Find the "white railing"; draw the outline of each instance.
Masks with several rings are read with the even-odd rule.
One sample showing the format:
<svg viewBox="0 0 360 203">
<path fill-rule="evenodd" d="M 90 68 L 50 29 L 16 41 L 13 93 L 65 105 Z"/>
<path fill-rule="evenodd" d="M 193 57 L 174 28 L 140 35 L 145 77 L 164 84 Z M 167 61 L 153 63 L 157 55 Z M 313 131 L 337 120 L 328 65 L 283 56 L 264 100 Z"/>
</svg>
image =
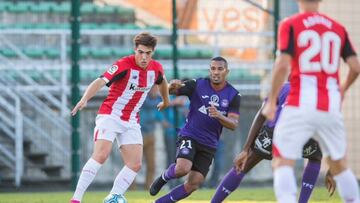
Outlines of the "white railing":
<svg viewBox="0 0 360 203">
<path fill-rule="evenodd" d="M 14 142 L 13 151 L 10 150 L 4 146 L 0 144 L 0 151 L 10 160 L 6 160 L 3 158 L 6 165 L 15 171 L 15 186 L 19 187 L 21 184 L 21 180 L 23 173 L 24 167 L 24 163 L 23 156 L 24 158 L 23 147 L 23 116 L 21 110 L 21 101 L 19 97 L 15 95 L 8 89 L 3 91 L 2 90 L 2 95 L 6 95 L 6 98 L 11 98 L 12 102 L 7 102 L 6 99 L 0 96 L 0 106 L 5 110 L 11 115 L 14 115 L 13 120 L 13 124 L 8 122 L 0 122 L 9 128 L 3 128 L 5 132 L 12 140 Z M 1 120 L 5 121 L 4 117 L 1 115 Z"/>
</svg>

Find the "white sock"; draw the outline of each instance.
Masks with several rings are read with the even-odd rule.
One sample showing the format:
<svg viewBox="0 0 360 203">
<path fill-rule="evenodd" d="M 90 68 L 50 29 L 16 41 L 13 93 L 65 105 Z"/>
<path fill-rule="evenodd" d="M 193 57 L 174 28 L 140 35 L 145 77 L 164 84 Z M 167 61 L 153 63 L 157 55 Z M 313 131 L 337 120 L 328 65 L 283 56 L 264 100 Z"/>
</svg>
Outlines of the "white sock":
<svg viewBox="0 0 360 203">
<path fill-rule="evenodd" d="M 76 200 L 81 201 L 84 194 L 86 190 L 91 183 L 95 177 L 99 169 L 101 168 L 102 164 L 98 163 L 98 162 L 91 158 L 90 158 L 84 166 L 80 175 L 75 192 L 74 191 L 73 199 Z"/>
<path fill-rule="evenodd" d="M 335 180 L 337 185 L 338 191 L 339 194 L 345 203 L 360 203 L 359 192 L 359 186 L 355 177 L 353 173 L 350 169 L 347 169 L 342 172 L 334 177 Z"/>
<path fill-rule="evenodd" d="M 289 166 L 280 166 L 279 168 L 275 169 L 274 174 L 274 188 L 276 197 L 278 202 L 281 203 L 297 203 L 296 194 L 297 190 L 296 181 L 293 168 Z"/>
<path fill-rule="evenodd" d="M 125 165 L 122 169 L 118 174 L 115 180 L 111 191 L 110 194 L 119 194 L 123 195 L 132 183 L 134 180 L 137 174 L 138 173 L 134 171 L 129 168 Z"/>
</svg>

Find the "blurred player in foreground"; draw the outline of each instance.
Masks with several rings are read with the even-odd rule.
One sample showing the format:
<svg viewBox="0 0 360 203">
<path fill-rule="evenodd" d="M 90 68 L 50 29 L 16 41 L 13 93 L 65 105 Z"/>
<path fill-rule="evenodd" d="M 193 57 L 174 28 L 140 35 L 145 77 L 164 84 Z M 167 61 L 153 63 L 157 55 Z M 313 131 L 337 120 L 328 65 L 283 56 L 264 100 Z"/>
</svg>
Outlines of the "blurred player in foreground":
<svg viewBox="0 0 360 203">
<path fill-rule="evenodd" d="M 274 120 L 265 122 L 266 118 L 261 114 L 262 108 L 260 108 L 254 119 L 249 131 L 248 137 L 241 153 L 234 160 L 234 166 L 227 174 L 217 188 L 216 192 L 211 201 L 211 203 L 220 203 L 238 187 L 246 174 L 261 161 L 265 159 L 270 160 L 272 159 L 272 148 L 273 132 L 278 118 L 283 108 L 290 89 L 290 84 L 285 82 L 280 92 L 277 102 L 277 112 Z M 320 170 L 322 155 L 319 145 L 315 140 L 310 139 L 303 148 L 303 157 L 308 159 L 308 162 L 303 174 L 302 185 L 298 203 L 307 203 L 315 186 Z M 326 178 L 326 184 L 331 196 L 335 190 L 335 183 L 328 172 Z"/>
<path fill-rule="evenodd" d="M 176 163 L 171 164 L 165 172 L 155 180 L 150 189 L 150 195 L 156 195 L 160 190 L 169 180 L 182 177 L 188 175 L 186 182 L 174 188 L 171 192 L 156 200 L 155 203 L 169 203 L 178 201 L 187 197 L 194 191 L 198 189 L 203 182 L 208 172 L 214 156 L 223 127 L 225 127 L 233 130 L 238 126 L 239 114 L 240 96 L 238 91 L 226 81 L 226 77 L 229 72 L 227 61 L 221 57 L 214 57 L 210 63 L 210 79 L 204 79 L 190 80 L 183 83 L 179 80 L 174 80 L 170 82 L 169 89 L 170 94 L 185 95 L 189 97 L 190 101 L 190 109 L 185 126 L 180 130 L 177 150 Z"/>
<path fill-rule="evenodd" d="M 268 99 L 262 111 L 266 118 L 271 120 L 275 117 L 277 98 L 282 85 L 288 74 L 288 70 L 291 65 L 290 82 L 290 90 L 286 104 L 280 116 L 274 132 L 273 148 L 274 188 L 277 200 L 281 203 L 297 203 L 296 196 L 297 187 L 293 168 L 296 160 L 301 157 L 303 148 L 310 138 L 314 138 L 318 142 L 323 153 L 327 158 L 331 173 L 334 177 L 341 198 L 347 203 L 359 203 L 359 188 L 356 178 L 353 173 L 347 166 L 345 157 L 346 153 L 346 139 L 343 118 L 341 111 L 341 105 L 344 94 L 355 80 L 360 72 L 360 65 L 345 28 L 334 20 L 318 12 L 320 0 L 298 0 L 300 12 L 282 21 L 279 27 L 278 47 L 280 52 L 276 59 L 272 77 L 271 88 Z M 349 65 L 350 70 L 343 84 L 339 85 L 339 68 L 340 56 Z"/>
<path fill-rule="evenodd" d="M 82 199 L 84 193 L 95 177 L 97 172 L 108 157 L 111 151 L 112 143 L 116 140 L 125 165 L 115 179 L 110 195 L 112 199 L 124 198 L 123 195 L 133 181 L 141 167 L 143 150 L 143 140 L 139 123 L 139 111 L 149 91 L 154 84 L 158 85 L 162 99 L 158 106 L 159 110 L 166 108 L 169 103 L 168 83 L 165 78 L 162 66 L 159 62 L 151 59 L 157 42 L 156 38 L 148 33 L 140 33 L 134 37 L 135 50 L 135 54 L 120 59 L 116 62 L 101 76 L 90 84 L 81 99 L 71 112 L 72 116 L 85 107 L 87 103 L 100 89 L 106 85 L 110 88 L 108 95 L 100 107 L 96 119 L 96 126 L 94 130 L 94 152 L 83 168 L 74 194 L 71 203 L 79 203 Z"/>
</svg>

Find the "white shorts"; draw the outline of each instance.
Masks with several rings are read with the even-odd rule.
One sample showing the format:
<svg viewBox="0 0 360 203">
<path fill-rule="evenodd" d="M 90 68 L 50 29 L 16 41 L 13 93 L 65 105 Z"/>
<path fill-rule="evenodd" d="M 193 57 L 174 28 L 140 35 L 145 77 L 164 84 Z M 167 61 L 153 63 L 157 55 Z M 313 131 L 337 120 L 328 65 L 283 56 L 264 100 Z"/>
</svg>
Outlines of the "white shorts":
<svg viewBox="0 0 360 203">
<path fill-rule="evenodd" d="M 107 140 L 112 142 L 116 139 L 118 146 L 129 144 L 143 144 L 143 140 L 139 123 L 132 123 L 123 121 L 119 118 L 115 118 L 110 115 L 98 115 L 96 118 L 96 125 L 94 129 L 94 141 L 101 139 L 102 140 Z"/>
<path fill-rule="evenodd" d="M 313 138 L 318 141 L 321 149 L 324 156 L 329 156 L 333 160 L 338 160 L 344 157 L 346 152 L 346 138 L 342 113 L 334 113 L 310 110 L 300 109 L 296 107 L 286 106 L 281 113 L 274 132 L 273 147 L 274 155 L 279 154 L 279 156 L 289 159 L 298 159 L 302 157 L 302 153 L 303 147 L 310 138 Z"/>
</svg>

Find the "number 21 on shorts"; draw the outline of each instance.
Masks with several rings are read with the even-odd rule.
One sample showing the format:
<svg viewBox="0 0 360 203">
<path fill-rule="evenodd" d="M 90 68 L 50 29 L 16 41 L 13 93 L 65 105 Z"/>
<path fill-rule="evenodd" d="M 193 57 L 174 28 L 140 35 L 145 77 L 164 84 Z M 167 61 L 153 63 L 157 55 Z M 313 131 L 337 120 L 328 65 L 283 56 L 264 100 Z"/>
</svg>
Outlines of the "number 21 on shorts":
<svg viewBox="0 0 360 203">
<path fill-rule="evenodd" d="M 182 140 L 180 147 L 180 150 L 184 148 L 192 149 L 191 142 L 191 140 Z"/>
</svg>

